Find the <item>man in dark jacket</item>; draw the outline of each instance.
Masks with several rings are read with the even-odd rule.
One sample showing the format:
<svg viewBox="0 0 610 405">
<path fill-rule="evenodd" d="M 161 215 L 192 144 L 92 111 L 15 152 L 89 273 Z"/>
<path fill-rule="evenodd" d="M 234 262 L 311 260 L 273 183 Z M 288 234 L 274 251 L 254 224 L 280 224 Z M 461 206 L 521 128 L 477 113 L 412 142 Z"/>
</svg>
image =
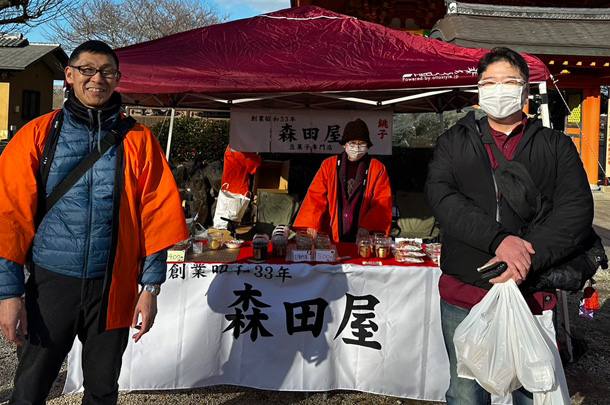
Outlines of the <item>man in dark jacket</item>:
<svg viewBox="0 0 610 405">
<path fill-rule="evenodd" d="M 473 112 L 467 115 L 439 138 L 429 169 L 425 192 L 429 204 L 441 226 L 443 249 L 440 263 L 443 274 L 439 282 L 443 334 L 450 361 L 450 386 L 446 394 L 447 404 L 488 404 L 489 394 L 473 380 L 457 377 L 453 338 L 455 328 L 468 314 L 471 308 L 481 300 L 494 283 L 502 283 L 512 279 L 520 285 L 532 274 L 552 266 L 576 251 L 588 235 L 593 220 L 593 202 L 585 171 L 576 149 L 570 138 L 561 133 L 542 126 L 540 120 L 528 119 L 522 112 L 529 90 L 529 69 L 523 57 L 508 48 L 496 48 L 481 59 L 478 66 L 479 88 L 479 105 L 488 117 L 477 123 Z M 519 233 L 527 225 L 506 202 L 494 179 L 493 172 L 498 166 L 490 143 L 484 144 L 481 137 L 484 126 L 488 126 L 491 137 L 506 158 L 523 164 L 529 172 L 539 191 L 552 202 L 552 209 L 542 222 L 526 233 Z M 555 294 L 537 293 L 526 297 L 534 313 L 553 308 L 556 302 Z M 503 273 L 489 281 L 482 279 L 476 268 L 495 261 L 505 261 L 509 267 Z M 513 404 L 532 404 L 532 394 L 522 389 L 513 393 Z"/>
</svg>

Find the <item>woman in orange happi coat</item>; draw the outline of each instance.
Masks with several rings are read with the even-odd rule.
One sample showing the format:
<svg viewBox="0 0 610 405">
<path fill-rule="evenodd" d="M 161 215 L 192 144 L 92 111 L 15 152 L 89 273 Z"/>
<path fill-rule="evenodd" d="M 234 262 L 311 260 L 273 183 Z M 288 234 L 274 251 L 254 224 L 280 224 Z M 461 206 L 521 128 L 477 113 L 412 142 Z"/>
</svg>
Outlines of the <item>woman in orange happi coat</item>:
<svg viewBox="0 0 610 405">
<path fill-rule="evenodd" d="M 392 215 L 392 199 L 389 178 L 385 167 L 382 163 L 368 155 L 368 150 L 372 145 L 366 123 L 360 119 L 347 123 L 340 143 L 344 146 L 344 152 L 324 161 L 310 186 L 294 224 L 294 228 L 312 228 L 319 231 L 327 231 L 335 242 L 354 242 L 358 235 L 379 231 L 383 232 L 387 235 L 390 231 Z"/>
</svg>

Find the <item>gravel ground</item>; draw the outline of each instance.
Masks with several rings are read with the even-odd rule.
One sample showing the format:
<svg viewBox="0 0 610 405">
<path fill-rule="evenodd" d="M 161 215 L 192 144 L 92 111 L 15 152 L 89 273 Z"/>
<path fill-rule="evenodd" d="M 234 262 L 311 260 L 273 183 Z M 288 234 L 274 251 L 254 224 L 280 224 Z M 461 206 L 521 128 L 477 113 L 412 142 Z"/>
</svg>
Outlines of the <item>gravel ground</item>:
<svg viewBox="0 0 610 405">
<path fill-rule="evenodd" d="M 610 271 L 599 271 L 595 278 L 600 298 L 600 310 L 593 321 L 578 317 L 580 294 L 568 295 L 568 310 L 573 337 L 584 338 L 588 347 L 586 353 L 564 367 L 573 404 L 578 405 L 606 405 L 610 403 L 610 346 L 608 342 L 610 326 Z M 217 386 L 192 390 L 121 392 L 119 398 L 119 404 L 137 405 L 142 404 L 178 404 L 183 405 L 204 404 L 208 405 L 307 404 L 341 405 L 346 404 L 387 405 L 429 405 L 438 403 L 420 401 L 347 391 L 333 391 L 326 394 L 319 393 L 287 392 L 273 392 L 233 386 Z M 0 343 L 0 404 L 6 404 L 12 391 L 12 382 L 17 362 L 15 348 L 2 337 Z M 610 256 L 610 193 L 595 193 L 596 210 L 594 224 Z M 54 385 L 47 404 L 53 405 L 81 403 L 82 395 L 60 395 L 65 379 L 65 365 Z M 564 341 L 564 334 L 559 330 L 558 337 L 560 341 Z"/>
</svg>

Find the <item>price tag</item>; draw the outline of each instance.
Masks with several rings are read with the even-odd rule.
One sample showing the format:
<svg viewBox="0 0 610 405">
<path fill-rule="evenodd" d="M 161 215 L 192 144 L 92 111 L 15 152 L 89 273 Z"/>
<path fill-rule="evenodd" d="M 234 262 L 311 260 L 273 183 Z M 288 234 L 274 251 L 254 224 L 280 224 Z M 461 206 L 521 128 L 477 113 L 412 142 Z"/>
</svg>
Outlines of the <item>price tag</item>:
<svg viewBox="0 0 610 405">
<path fill-rule="evenodd" d="M 185 260 L 186 254 L 186 250 L 168 250 L 167 261 L 170 262 L 182 262 Z"/>
<path fill-rule="evenodd" d="M 295 250 L 297 249 L 293 250 L 293 261 L 296 262 L 312 261 L 312 256 L 311 251 L 305 250 Z"/>
<path fill-rule="evenodd" d="M 333 250 L 316 250 L 315 253 L 315 261 L 318 262 L 334 262 L 336 258 L 335 255 L 335 251 Z"/>
</svg>

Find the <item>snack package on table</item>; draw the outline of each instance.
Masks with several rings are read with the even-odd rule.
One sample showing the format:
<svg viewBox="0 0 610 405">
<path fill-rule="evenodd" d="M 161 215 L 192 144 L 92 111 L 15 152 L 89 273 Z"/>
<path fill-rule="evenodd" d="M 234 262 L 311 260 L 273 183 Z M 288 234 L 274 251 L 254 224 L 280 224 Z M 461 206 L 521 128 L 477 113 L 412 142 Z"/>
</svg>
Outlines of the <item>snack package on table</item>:
<svg viewBox="0 0 610 405">
<path fill-rule="evenodd" d="M 428 243 L 430 244 L 425 244 L 424 248 L 424 252 L 427 254 L 431 261 L 433 261 L 436 265 L 440 265 L 441 247 L 441 243 Z"/>
<path fill-rule="evenodd" d="M 416 240 L 402 240 L 396 242 L 392 244 L 392 248 L 394 255 L 396 261 L 404 263 L 423 263 L 425 262 L 424 258 L 427 254 L 423 252 L 421 242 Z"/>
</svg>

